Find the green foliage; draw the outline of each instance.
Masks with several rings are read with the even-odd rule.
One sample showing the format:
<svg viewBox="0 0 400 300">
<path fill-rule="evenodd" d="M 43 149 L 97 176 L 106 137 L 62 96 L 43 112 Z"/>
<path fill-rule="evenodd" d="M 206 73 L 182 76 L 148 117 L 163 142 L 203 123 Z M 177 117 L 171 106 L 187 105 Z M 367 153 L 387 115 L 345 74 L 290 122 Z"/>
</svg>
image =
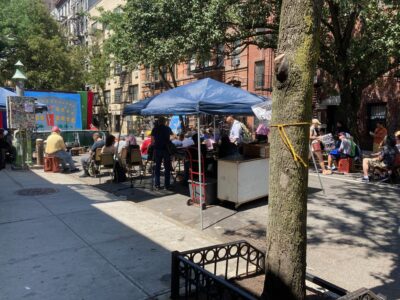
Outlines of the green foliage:
<svg viewBox="0 0 400 300">
<path fill-rule="evenodd" d="M 235 49 L 230 45 L 239 40 L 243 45 L 254 44 L 264 47 L 275 45 L 276 41 L 275 35 L 265 34 L 276 32 L 278 26 L 272 22 L 267 22 L 269 16 L 274 15 L 277 11 L 276 6 L 279 1 L 268 1 L 250 0 L 246 1 L 226 0 L 128 0 L 121 13 L 109 12 L 104 13 L 101 20 L 108 25 L 112 33 L 106 44 L 106 49 L 121 63 L 128 66 L 149 65 L 157 69 L 165 67 L 171 71 L 173 65 L 190 60 L 193 56 L 199 62 L 208 60 L 215 55 L 228 54 Z M 256 28 L 265 28 L 264 32 L 260 33 Z M 227 45 L 223 49 L 222 45 Z"/>
<path fill-rule="evenodd" d="M 90 46 L 86 48 L 86 56 L 89 66 L 86 75 L 85 80 L 87 84 L 95 85 L 99 87 L 103 92 L 105 89 L 106 81 L 110 74 L 110 65 L 111 61 L 108 55 L 104 52 L 100 43 L 99 37 L 93 37 L 92 42 Z"/>
<path fill-rule="evenodd" d="M 8 1 L 0 0 L 0 67 L 2 71 L 0 74 L 0 82 L 3 83 L 7 80 L 10 80 L 15 70 L 14 64 L 20 59 L 25 65 L 25 73 L 28 78 L 26 88 L 43 89 L 54 89 L 67 90 L 80 89 L 84 88 L 83 81 L 84 70 L 82 66 L 82 61 L 77 60 L 83 58 L 78 49 L 68 47 L 66 39 L 62 36 L 58 24 L 50 15 L 44 6 L 41 0 L 12 0 Z"/>
<path fill-rule="evenodd" d="M 341 93 L 346 89 L 353 95 L 353 99 L 342 97 L 342 101 L 353 101 L 356 107 L 360 97 L 363 89 L 375 82 L 381 76 L 399 66 L 400 52 L 400 16 L 398 8 L 392 1 L 366 0 L 325 0 L 323 23 L 321 34 L 321 56 L 319 66 L 330 74 L 334 80 L 338 83 Z M 350 103 L 342 103 L 347 106 Z"/>
</svg>

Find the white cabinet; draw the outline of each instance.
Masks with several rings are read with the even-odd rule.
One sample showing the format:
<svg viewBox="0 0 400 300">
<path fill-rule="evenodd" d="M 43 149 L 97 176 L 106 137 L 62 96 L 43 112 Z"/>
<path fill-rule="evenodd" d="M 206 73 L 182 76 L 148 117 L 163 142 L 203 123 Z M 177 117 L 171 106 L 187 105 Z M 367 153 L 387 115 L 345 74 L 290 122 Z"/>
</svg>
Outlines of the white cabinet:
<svg viewBox="0 0 400 300">
<path fill-rule="evenodd" d="M 218 160 L 218 199 L 234 202 L 236 207 L 246 202 L 267 196 L 269 192 L 269 158 L 254 158 L 256 159 L 242 160 L 228 160 L 222 159 Z"/>
</svg>

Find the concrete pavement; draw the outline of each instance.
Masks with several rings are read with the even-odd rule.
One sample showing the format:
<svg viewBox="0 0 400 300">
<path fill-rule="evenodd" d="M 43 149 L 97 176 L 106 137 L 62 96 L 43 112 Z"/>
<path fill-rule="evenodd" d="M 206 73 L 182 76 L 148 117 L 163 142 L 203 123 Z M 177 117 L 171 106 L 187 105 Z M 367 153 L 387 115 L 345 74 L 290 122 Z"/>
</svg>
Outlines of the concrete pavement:
<svg viewBox="0 0 400 300">
<path fill-rule="evenodd" d="M 178 224 L 161 215 L 142 206 L 84 184 L 70 175 L 44 173 L 40 171 L 30 172 L 21 172 L 1 170 L 0 178 L 0 299 L 162 299 L 168 297 L 170 273 L 170 251 L 175 250 L 182 250 L 214 244 L 218 241 L 200 232 Z M 43 196 L 38 193 L 48 193 Z"/>
<path fill-rule="evenodd" d="M 80 179 L 76 173 L 70 175 L 46 173 L 40 170 L 29 172 L 3 171 L 0 175 L 0 291 L 1 299 L 102 299 L 139 299 L 164 298 L 168 296 L 170 264 L 170 251 L 189 249 L 231 240 L 246 239 L 260 248 L 265 248 L 266 216 L 268 207 L 266 199 L 243 205 L 237 211 L 229 203 L 213 206 L 204 211 L 204 231 L 200 230 L 199 207 L 185 205 L 188 198 L 185 189 L 178 189 L 176 194 L 166 191 L 151 191 L 144 181 L 145 188 L 129 189 L 129 183 L 120 184 L 104 183 L 99 185 L 97 179 Z M 344 175 L 322 176 L 326 195 L 322 193 L 316 175 L 311 172 L 309 181 L 308 228 L 308 272 L 330 281 L 349 290 L 355 290 L 363 286 L 385 295 L 390 299 L 400 299 L 400 238 L 399 234 L 400 222 L 400 187 L 383 184 L 365 184 Z M 20 196 L 17 192 L 28 188 L 55 189 L 55 192 L 46 195 Z"/>
</svg>

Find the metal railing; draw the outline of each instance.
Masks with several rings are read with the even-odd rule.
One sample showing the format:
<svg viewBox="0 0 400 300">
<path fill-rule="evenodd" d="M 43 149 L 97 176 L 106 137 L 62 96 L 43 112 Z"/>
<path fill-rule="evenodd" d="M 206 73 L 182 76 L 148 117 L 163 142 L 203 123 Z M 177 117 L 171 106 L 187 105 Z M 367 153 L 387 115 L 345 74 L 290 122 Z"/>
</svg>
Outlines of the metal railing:
<svg viewBox="0 0 400 300">
<path fill-rule="evenodd" d="M 254 300 L 259 299 L 259 296 L 239 287 L 233 281 L 265 274 L 265 254 L 244 240 L 240 241 L 217 245 L 181 252 L 176 251 L 172 252 L 171 277 L 171 299 L 223 299 Z M 307 281 L 312 282 L 322 288 L 337 296 L 333 298 L 346 300 L 365 299 L 358 296 L 363 295 L 368 296 L 370 300 L 382 300 L 383 298 L 366 289 L 362 289 L 351 294 L 346 290 L 311 274 L 307 273 L 306 276 Z"/>
</svg>

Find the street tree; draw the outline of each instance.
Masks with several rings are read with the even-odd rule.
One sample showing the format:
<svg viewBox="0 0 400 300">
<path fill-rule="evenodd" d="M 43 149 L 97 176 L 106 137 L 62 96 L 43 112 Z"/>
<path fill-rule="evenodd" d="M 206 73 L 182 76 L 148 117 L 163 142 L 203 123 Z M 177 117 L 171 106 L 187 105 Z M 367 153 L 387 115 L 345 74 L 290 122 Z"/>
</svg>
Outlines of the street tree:
<svg viewBox="0 0 400 300">
<path fill-rule="evenodd" d="M 98 100 L 100 101 L 99 110 L 99 125 L 101 129 L 106 129 L 108 126 L 107 121 L 110 120 L 110 116 L 108 112 L 108 103 L 104 102 L 106 101 L 104 93 L 106 89 L 106 82 L 110 75 L 110 70 L 111 60 L 109 55 L 104 52 L 102 45 L 103 38 L 103 34 L 101 31 L 93 32 L 90 45 L 86 49 L 86 59 L 88 66 L 85 78 L 86 83 L 93 86 L 97 87 L 99 91 L 98 96 L 99 96 Z"/>
<path fill-rule="evenodd" d="M 318 44 L 322 0 L 299 0 L 295 1 L 283 0 L 282 7 L 277 54 L 275 61 L 275 73 L 273 82 L 272 125 L 271 139 L 270 176 L 266 248 L 266 274 L 263 295 L 263 299 L 305 299 L 306 249 L 307 239 L 306 228 L 307 206 L 309 136 L 309 123 L 311 119 L 311 105 L 313 90 L 313 79 L 319 55 Z M 289 140 L 285 139 L 284 129 Z M 280 125 L 284 127 L 274 127 Z"/>
<path fill-rule="evenodd" d="M 84 70 L 81 63 L 77 61 L 76 51 L 69 47 L 66 38 L 64 38 L 56 21 L 52 18 L 41 0 L 0 0 L 0 37 L 2 38 L 0 44 L 0 67 L 2 71 L 0 74 L 0 82 L 4 83 L 11 78 L 15 70 L 14 64 L 20 59 L 25 65 L 25 73 L 28 77 L 27 88 L 42 89 L 61 89 L 65 90 L 74 89 L 81 89 L 84 87 L 83 82 Z"/>
<path fill-rule="evenodd" d="M 359 109 L 363 91 L 384 75 L 399 67 L 400 57 L 400 13 L 398 1 L 364 0 L 325 0 L 323 11 L 321 38 L 321 54 L 318 66 L 329 74 L 328 78 L 336 87 L 341 97 L 340 114 L 347 122 L 353 133 L 357 133 L 357 113 Z"/>
<path fill-rule="evenodd" d="M 134 67 L 141 65 L 150 67 L 160 74 L 166 88 L 176 87 L 177 83 L 173 71 L 174 66 L 180 63 L 187 62 L 193 58 L 200 64 L 218 55 L 228 55 L 234 50 L 238 48 L 243 51 L 247 45 L 256 44 L 266 48 L 276 44 L 275 35 L 271 33 L 278 31 L 276 22 L 266 22 L 267 18 L 277 20 L 271 16 L 277 15 L 280 1 L 268 1 L 250 0 L 246 1 L 226 0 L 128 0 L 120 12 L 104 12 L 102 19 L 109 27 L 112 33 L 106 44 L 107 50 L 123 65 Z"/>
</svg>

